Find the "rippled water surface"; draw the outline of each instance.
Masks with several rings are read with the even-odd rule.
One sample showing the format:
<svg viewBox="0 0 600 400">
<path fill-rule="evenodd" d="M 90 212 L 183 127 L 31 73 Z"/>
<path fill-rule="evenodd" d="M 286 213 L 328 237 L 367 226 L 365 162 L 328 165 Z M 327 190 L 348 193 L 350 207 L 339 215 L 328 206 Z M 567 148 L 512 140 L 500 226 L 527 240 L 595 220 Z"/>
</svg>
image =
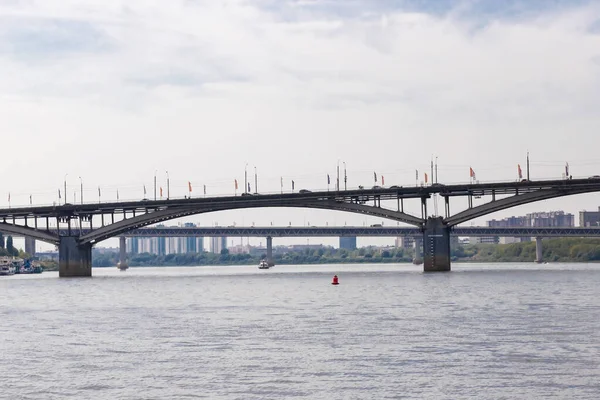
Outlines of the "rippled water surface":
<svg viewBox="0 0 600 400">
<path fill-rule="evenodd" d="M 600 399 L 600 265 L 454 265 L 451 274 L 422 274 L 419 267 L 400 265 L 314 266 L 278 266 L 266 271 L 251 267 L 137 268 L 122 272 L 115 269 L 93 269 L 94 278 L 58 279 L 56 273 L 46 272 L 40 275 L 0 277 L 0 399 L 289 399 Z M 330 285 L 334 272 L 340 276 L 340 286 Z"/>
</svg>

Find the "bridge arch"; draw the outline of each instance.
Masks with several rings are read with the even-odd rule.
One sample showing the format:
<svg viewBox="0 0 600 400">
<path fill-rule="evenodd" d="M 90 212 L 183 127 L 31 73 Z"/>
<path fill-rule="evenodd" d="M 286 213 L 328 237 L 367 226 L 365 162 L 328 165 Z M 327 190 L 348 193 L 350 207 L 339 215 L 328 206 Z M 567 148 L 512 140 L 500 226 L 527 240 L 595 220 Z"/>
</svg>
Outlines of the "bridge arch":
<svg viewBox="0 0 600 400">
<path fill-rule="evenodd" d="M 15 235 L 28 237 L 45 242 L 51 244 L 58 245 L 59 241 L 59 236 L 45 231 L 29 227 L 5 223 L 0 222 L 0 232 L 13 234 Z"/>
<path fill-rule="evenodd" d="M 328 201 L 320 201 L 312 203 L 306 203 L 298 206 L 290 205 L 266 206 L 261 204 L 239 205 L 233 204 L 200 208 L 198 207 L 184 207 L 173 209 L 165 209 L 151 212 L 126 219 L 95 229 L 91 232 L 82 236 L 78 241 L 83 244 L 88 243 L 94 244 L 134 229 L 173 219 L 194 215 L 222 211 L 241 209 L 270 207 L 271 208 L 298 208 L 323 209 L 356 213 L 360 214 L 380 217 L 406 223 L 420 227 L 422 227 L 423 219 L 405 213 L 384 208 L 351 203 Z"/>
<path fill-rule="evenodd" d="M 537 191 L 509 197 L 493 201 L 465 210 L 445 219 L 446 224 L 451 227 L 479 217 L 499 211 L 518 206 L 539 201 L 578 194 L 589 193 L 589 190 L 573 191 L 567 191 L 559 189 L 545 189 Z"/>
</svg>

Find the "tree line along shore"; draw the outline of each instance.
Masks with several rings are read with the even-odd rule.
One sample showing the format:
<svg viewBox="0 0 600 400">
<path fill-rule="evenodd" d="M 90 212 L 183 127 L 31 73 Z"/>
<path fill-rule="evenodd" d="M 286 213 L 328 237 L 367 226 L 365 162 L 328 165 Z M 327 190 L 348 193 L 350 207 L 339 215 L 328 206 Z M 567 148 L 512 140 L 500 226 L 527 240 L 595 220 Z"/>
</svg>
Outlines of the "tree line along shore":
<svg viewBox="0 0 600 400">
<path fill-rule="evenodd" d="M 376 263 L 412 263 L 414 256 L 414 249 L 365 247 L 354 250 L 338 249 L 331 247 L 322 247 L 317 249 L 307 249 L 274 254 L 275 265 L 295 264 Z M 194 253 L 159 255 L 145 253 L 129 255 L 127 264 L 132 267 L 141 266 L 176 266 L 209 265 L 247 265 L 258 264 L 265 254 L 256 255 L 244 254 L 231 254 L 225 249 L 219 254 L 205 252 Z M 461 244 L 451 249 L 452 262 L 534 262 L 536 247 L 535 242 L 521 242 L 509 244 Z M 600 239 L 574 238 L 561 238 L 543 240 L 543 262 L 593 262 L 600 261 Z M 118 252 L 93 254 L 93 267 L 114 267 L 119 260 Z"/>
</svg>

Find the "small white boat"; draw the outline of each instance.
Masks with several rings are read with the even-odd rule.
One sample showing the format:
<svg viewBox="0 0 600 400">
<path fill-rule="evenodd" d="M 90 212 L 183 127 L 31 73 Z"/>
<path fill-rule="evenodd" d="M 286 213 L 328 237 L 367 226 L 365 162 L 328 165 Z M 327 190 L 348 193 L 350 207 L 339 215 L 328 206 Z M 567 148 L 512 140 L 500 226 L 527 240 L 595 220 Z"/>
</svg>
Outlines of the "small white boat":
<svg viewBox="0 0 600 400">
<path fill-rule="evenodd" d="M 274 266 L 274 263 L 270 262 L 269 263 L 266 259 L 262 259 L 259 264 L 259 269 L 268 269 Z"/>
</svg>

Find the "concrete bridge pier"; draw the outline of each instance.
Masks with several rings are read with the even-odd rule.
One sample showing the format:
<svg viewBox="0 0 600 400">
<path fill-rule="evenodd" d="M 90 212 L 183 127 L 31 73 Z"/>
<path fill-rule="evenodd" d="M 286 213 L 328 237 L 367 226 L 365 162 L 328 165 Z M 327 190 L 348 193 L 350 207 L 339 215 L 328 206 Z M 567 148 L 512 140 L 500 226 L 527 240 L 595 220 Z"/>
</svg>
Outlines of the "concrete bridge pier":
<svg viewBox="0 0 600 400">
<path fill-rule="evenodd" d="M 266 239 L 267 248 L 266 259 L 267 262 L 269 266 L 274 266 L 272 247 L 272 237 L 270 236 L 269 235 Z"/>
<path fill-rule="evenodd" d="M 31 256 L 35 256 L 36 250 L 36 240 L 33 238 L 29 237 L 25 237 L 25 252 Z"/>
<path fill-rule="evenodd" d="M 540 237 L 536 237 L 536 257 L 535 262 L 538 263 L 542 263 L 543 261 L 543 251 L 542 238 Z"/>
<path fill-rule="evenodd" d="M 125 236 L 121 236 L 119 239 L 119 261 L 117 267 L 122 270 L 126 270 L 128 268 L 127 259 L 126 240 Z"/>
<path fill-rule="evenodd" d="M 92 244 L 78 244 L 78 238 L 74 236 L 61 236 L 59 239 L 59 277 L 91 277 L 92 255 Z"/>
<path fill-rule="evenodd" d="M 422 255 L 423 251 L 423 241 L 421 238 L 415 237 L 414 240 L 413 245 L 414 253 L 413 260 L 413 264 L 418 265 L 424 264 L 423 263 L 423 259 Z"/>
<path fill-rule="evenodd" d="M 424 260 L 424 272 L 447 272 L 451 270 L 450 253 L 450 228 L 444 222 L 443 217 L 429 217 L 425 224 L 423 236 Z"/>
</svg>

